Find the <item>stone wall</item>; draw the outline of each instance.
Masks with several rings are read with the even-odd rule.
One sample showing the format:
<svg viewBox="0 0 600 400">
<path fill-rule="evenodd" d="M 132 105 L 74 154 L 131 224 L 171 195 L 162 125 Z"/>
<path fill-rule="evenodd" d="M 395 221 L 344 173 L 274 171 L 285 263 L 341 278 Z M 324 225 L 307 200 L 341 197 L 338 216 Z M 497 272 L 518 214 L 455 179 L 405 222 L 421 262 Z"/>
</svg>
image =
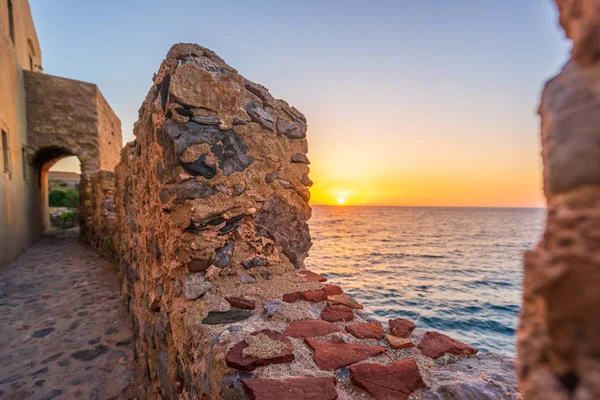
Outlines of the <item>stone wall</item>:
<svg viewBox="0 0 600 400">
<path fill-rule="evenodd" d="M 559 0 L 560 22 L 568 37 L 573 41 L 572 56 L 559 75 L 550 80 L 545 86 L 540 107 L 544 169 L 544 189 L 547 200 L 548 214 L 546 230 L 536 249 L 525 254 L 523 306 L 518 337 L 518 370 L 522 389 L 526 397 L 532 399 L 600 399 L 600 319 L 597 314 L 600 303 L 600 133 L 600 65 L 598 57 L 600 46 L 600 1 Z"/>
<path fill-rule="evenodd" d="M 116 230 L 115 197 L 115 178 L 113 172 L 105 171 L 101 171 L 93 175 L 82 175 L 80 183 L 80 192 L 85 194 L 82 206 L 80 209 L 80 219 L 85 222 L 85 229 L 81 229 L 81 238 L 102 254 L 111 259 L 115 258 L 114 233 Z"/>
<path fill-rule="evenodd" d="M 311 245 L 307 222 L 311 211 L 308 205 L 308 167 L 305 117 L 300 112 L 283 101 L 274 99 L 265 88 L 248 81 L 209 50 L 193 45 L 173 46 L 154 79 L 154 84 L 140 110 L 140 118 L 135 127 L 136 141 L 124 149 L 121 163 L 117 168 L 117 208 L 120 231 L 116 238 L 125 276 L 125 290 L 131 297 L 131 307 L 139 330 L 138 351 L 149 373 L 169 374 L 160 391 L 167 397 L 179 388 L 174 386 L 178 380 L 189 386 L 202 385 L 193 377 L 175 378 L 178 368 L 186 373 L 197 372 L 202 350 L 193 350 L 206 336 L 199 324 L 202 315 L 214 301 L 224 302 L 223 294 L 241 294 L 240 277 L 259 280 L 269 287 L 274 276 L 293 273 L 301 267 Z M 168 329 L 171 334 L 151 335 L 159 329 Z"/>
<path fill-rule="evenodd" d="M 120 161 L 120 152 L 123 145 L 121 134 L 121 122 L 110 106 L 100 91 L 96 89 L 96 99 L 98 126 L 98 130 L 97 137 L 100 155 L 100 169 L 104 171 L 114 171 L 115 167 Z"/>
<path fill-rule="evenodd" d="M 460 395 L 514 395 L 517 390 L 510 363 L 494 355 L 464 359 L 478 351 L 437 332 L 420 332 L 412 322 L 401 319 L 390 321 L 388 329 L 361 313 L 362 306 L 346 295 L 339 286 L 322 283 L 327 279 L 303 268 L 311 242 L 306 221 L 310 218 L 306 120 L 298 110 L 271 96 L 267 89 L 247 80 L 207 48 L 189 44 L 173 45 L 153 80 L 153 84 L 139 112 L 134 141 L 124 147 L 116 173 L 116 230 L 114 238 L 125 293 L 134 323 L 137 353 L 150 398 L 221 399 L 368 399 L 370 394 L 383 398 L 406 399 L 410 392 L 422 392 L 424 398 L 434 399 L 449 390 Z M 483 369 L 494 372 L 497 378 L 491 383 L 480 376 Z M 457 362 L 451 371 L 443 366 L 450 361 Z"/>
</svg>

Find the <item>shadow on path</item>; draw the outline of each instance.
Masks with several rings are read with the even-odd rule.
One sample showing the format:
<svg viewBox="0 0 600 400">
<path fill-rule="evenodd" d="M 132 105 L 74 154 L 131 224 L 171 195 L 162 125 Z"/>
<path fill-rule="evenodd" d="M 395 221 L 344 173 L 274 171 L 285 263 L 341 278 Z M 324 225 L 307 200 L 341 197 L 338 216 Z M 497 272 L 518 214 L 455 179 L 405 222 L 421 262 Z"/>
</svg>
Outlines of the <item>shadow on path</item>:
<svg viewBox="0 0 600 400">
<path fill-rule="evenodd" d="M 53 232 L 40 240 L 0 273 L 0 399 L 116 399 L 128 399 L 137 396 L 137 372 L 133 357 L 132 325 L 120 295 L 120 287 L 115 266 L 95 253 L 91 248 L 78 242 L 78 228 L 66 231 Z"/>
</svg>

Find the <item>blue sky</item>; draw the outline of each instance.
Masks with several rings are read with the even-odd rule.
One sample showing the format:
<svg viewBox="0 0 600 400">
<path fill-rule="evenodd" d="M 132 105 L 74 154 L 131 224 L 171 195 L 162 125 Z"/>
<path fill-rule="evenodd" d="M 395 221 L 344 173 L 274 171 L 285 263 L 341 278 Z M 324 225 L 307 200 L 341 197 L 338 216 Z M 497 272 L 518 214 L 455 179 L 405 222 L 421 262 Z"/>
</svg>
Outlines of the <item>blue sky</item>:
<svg viewBox="0 0 600 400">
<path fill-rule="evenodd" d="M 457 174 L 477 168 L 484 175 L 516 176 L 523 170 L 524 182 L 504 182 L 504 192 L 518 193 L 522 187 L 535 186 L 535 191 L 506 205 L 540 205 L 539 122 L 535 114 L 543 81 L 556 73 L 568 57 L 569 45 L 558 27 L 555 7 L 551 0 L 504 0 L 290 1 L 133 1 L 30 0 L 42 51 L 44 72 L 96 83 L 122 120 L 124 141 L 130 141 L 138 109 L 152 83 L 151 79 L 172 43 L 195 42 L 212 49 L 247 78 L 267 86 L 276 97 L 283 98 L 303 111 L 309 119 L 309 142 L 313 171 L 325 186 L 347 181 L 388 179 L 392 176 L 424 175 L 434 183 L 445 178 L 435 174 L 442 169 Z M 358 148 L 372 173 L 357 172 Z M 365 190 L 382 198 L 395 191 L 379 187 Z M 475 181 L 458 183 L 454 190 L 477 185 Z M 483 197 L 500 196 L 492 190 Z M 377 198 L 365 202 L 376 204 Z"/>
</svg>

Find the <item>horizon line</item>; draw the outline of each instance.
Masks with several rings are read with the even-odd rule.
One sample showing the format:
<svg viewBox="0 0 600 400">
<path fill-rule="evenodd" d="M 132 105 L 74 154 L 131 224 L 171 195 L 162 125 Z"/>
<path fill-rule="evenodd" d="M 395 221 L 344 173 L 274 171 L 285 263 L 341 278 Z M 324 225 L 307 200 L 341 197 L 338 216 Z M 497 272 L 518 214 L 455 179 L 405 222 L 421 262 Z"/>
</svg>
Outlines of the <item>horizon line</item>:
<svg viewBox="0 0 600 400">
<path fill-rule="evenodd" d="M 334 207 L 339 208 L 362 207 L 376 207 L 419 208 L 480 208 L 491 209 L 489 208 L 498 209 L 546 209 L 546 206 L 470 206 L 466 206 L 426 205 L 390 205 L 368 204 L 341 205 L 333 204 L 308 204 L 312 207 Z"/>
</svg>

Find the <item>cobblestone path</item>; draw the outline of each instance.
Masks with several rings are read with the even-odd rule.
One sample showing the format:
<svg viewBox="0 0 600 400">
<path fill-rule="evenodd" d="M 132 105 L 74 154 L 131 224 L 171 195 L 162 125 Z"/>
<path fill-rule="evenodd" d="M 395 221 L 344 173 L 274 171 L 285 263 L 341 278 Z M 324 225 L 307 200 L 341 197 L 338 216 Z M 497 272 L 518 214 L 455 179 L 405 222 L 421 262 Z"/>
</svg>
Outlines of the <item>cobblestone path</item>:
<svg viewBox="0 0 600 400">
<path fill-rule="evenodd" d="M 90 248 L 78 242 L 77 229 L 47 235 L 6 268 L 0 271 L 0 399 L 127 399 L 134 398 L 138 392 L 135 364 L 133 358 L 132 326 L 119 292 L 119 285 L 115 266 L 99 256 Z"/>
</svg>

